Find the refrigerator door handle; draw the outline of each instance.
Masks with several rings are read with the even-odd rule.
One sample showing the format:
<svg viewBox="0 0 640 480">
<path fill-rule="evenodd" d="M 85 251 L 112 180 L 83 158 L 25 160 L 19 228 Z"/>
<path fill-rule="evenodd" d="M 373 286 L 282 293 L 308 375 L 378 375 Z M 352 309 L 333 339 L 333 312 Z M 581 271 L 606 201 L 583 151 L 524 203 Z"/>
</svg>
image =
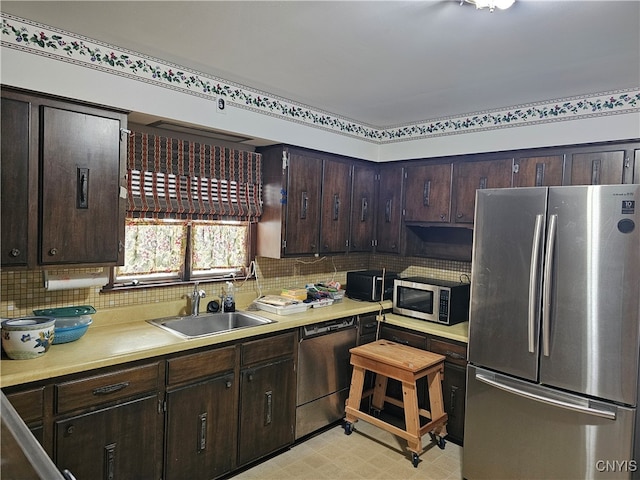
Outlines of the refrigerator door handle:
<svg viewBox="0 0 640 480">
<path fill-rule="evenodd" d="M 551 305 L 552 279 L 553 265 L 552 265 L 557 227 L 557 215 L 555 214 L 550 216 L 550 220 L 547 237 L 545 258 L 543 280 L 543 307 L 542 330 L 542 345 L 543 355 L 548 357 L 550 353 L 550 327 Z"/>
<path fill-rule="evenodd" d="M 616 420 L 616 412 L 590 407 L 584 405 L 573 403 L 569 401 L 551 398 L 531 392 L 525 391 L 510 385 L 505 384 L 497 380 L 490 378 L 479 373 L 476 373 L 476 380 L 491 386 L 528 399 L 561 408 L 604 418 L 611 420 Z"/>
<path fill-rule="evenodd" d="M 538 263 L 540 248 L 542 241 L 542 229 L 544 217 L 542 214 L 536 215 L 533 237 L 533 241 L 530 264 L 529 291 L 528 297 L 529 301 L 528 308 L 528 350 L 531 354 L 535 352 L 535 332 L 536 312 L 539 301 L 538 291 L 539 275 L 539 268 Z"/>
</svg>

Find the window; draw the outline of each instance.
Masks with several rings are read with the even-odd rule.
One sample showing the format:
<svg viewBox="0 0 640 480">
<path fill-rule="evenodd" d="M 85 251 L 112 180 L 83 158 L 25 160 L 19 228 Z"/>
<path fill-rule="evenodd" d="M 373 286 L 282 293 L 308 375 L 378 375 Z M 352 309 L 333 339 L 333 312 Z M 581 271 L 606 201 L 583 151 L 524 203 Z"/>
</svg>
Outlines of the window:
<svg viewBox="0 0 640 480">
<path fill-rule="evenodd" d="M 244 275 L 244 269 L 253 261 L 252 240 L 255 224 L 262 212 L 262 200 L 261 155 L 253 152 L 156 135 L 152 133 L 131 132 L 127 152 L 127 187 L 128 199 L 124 265 L 115 269 L 113 285 L 122 285 L 134 282 L 151 283 L 165 283 L 203 279 L 227 278 L 231 275 Z"/>
<path fill-rule="evenodd" d="M 250 264 L 252 257 L 250 249 L 250 226 L 249 222 L 233 221 L 198 221 L 139 219 L 127 219 L 125 242 L 125 264 L 115 270 L 115 284 L 124 284 L 136 281 L 141 283 L 186 281 L 196 279 L 205 279 L 226 278 L 230 275 L 244 275 L 244 267 Z"/>
</svg>

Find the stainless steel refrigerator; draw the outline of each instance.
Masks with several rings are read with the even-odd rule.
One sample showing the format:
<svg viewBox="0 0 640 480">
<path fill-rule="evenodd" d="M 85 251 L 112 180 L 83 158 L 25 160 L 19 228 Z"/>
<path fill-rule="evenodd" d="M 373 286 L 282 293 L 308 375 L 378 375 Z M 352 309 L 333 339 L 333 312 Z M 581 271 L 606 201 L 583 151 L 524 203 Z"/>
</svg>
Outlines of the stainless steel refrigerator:
<svg viewBox="0 0 640 480">
<path fill-rule="evenodd" d="M 640 430 L 637 412 L 640 342 L 640 185 L 546 187 L 479 190 L 477 195 L 472 267 L 463 474 L 466 479 L 599 479 L 640 477 Z"/>
</svg>

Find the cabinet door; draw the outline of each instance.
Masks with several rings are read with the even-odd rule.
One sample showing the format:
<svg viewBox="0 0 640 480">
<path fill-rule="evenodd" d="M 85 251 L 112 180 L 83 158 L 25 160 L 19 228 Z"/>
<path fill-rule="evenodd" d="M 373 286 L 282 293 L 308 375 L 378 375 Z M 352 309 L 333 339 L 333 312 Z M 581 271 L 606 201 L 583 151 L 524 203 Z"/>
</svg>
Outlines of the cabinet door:
<svg viewBox="0 0 640 480">
<path fill-rule="evenodd" d="M 635 162 L 634 163 L 635 165 L 634 170 L 633 183 L 640 184 L 640 149 L 634 151 Z"/>
<path fill-rule="evenodd" d="M 513 177 L 513 187 L 519 187 L 550 186 L 558 186 L 562 185 L 563 173 L 563 163 L 564 159 L 563 155 L 555 155 L 553 156 L 531 157 L 520 158 L 515 161 L 515 165 Z"/>
<path fill-rule="evenodd" d="M 161 417 L 158 411 L 156 395 L 109 408 L 55 422 L 55 462 L 59 469 L 69 469 L 78 479 L 107 480 L 132 479 L 160 479 L 159 465 L 161 464 L 157 438 L 158 428 Z"/>
<path fill-rule="evenodd" d="M 325 159 L 323 167 L 322 186 L 322 204 L 320 233 L 321 237 L 320 249 L 321 253 L 341 253 L 346 252 L 348 248 L 351 201 L 351 186 L 352 166 L 348 163 L 333 160 Z"/>
<path fill-rule="evenodd" d="M 403 330 L 383 324 L 380 333 L 380 338 L 384 339 L 423 350 L 427 350 L 427 339 L 425 334 Z M 416 388 L 419 407 L 429 409 L 428 398 L 428 386 L 426 377 L 419 379 L 416 383 Z M 401 401 L 403 398 L 402 385 L 400 381 L 393 379 L 388 379 L 386 395 Z M 391 404 L 385 404 L 385 410 L 398 417 L 404 418 L 404 410 Z"/>
<path fill-rule="evenodd" d="M 429 222 L 448 223 L 450 219 L 450 209 L 452 165 L 447 164 L 410 166 L 405 168 L 405 222 Z"/>
<path fill-rule="evenodd" d="M 1 235 L 0 244 L 2 253 L 0 259 L 2 266 L 26 266 L 28 261 L 28 249 L 29 192 L 30 129 L 31 111 L 30 102 L 2 97 L 1 105 L 1 137 L 0 197 Z"/>
<path fill-rule="evenodd" d="M 594 185 L 617 184 L 623 184 L 625 164 L 625 151 L 617 151 L 590 153 L 581 153 L 572 155 L 571 175 L 571 185 Z"/>
<path fill-rule="evenodd" d="M 119 258 L 119 244 L 124 223 L 120 206 L 120 121 L 116 119 L 45 106 L 41 110 L 41 179 L 42 189 L 40 201 L 41 217 L 41 239 L 40 262 L 46 264 L 91 263 L 117 263 Z"/>
<path fill-rule="evenodd" d="M 353 185 L 350 230 L 350 241 L 349 250 L 352 252 L 372 252 L 375 238 L 375 218 L 376 204 L 375 200 L 376 172 L 376 168 L 367 166 L 362 164 L 355 164 L 353 172 Z"/>
<path fill-rule="evenodd" d="M 206 480 L 218 477 L 234 468 L 236 459 L 237 433 L 237 408 L 236 391 L 237 387 L 233 374 L 224 376 L 167 393 L 166 442 L 165 478 L 169 480 L 174 479 L 201 479 Z"/>
<path fill-rule="evenodd" d="M 443 386 L 443 398 L 445 411 L 448 415 L 447 430 L 448 434 L 448 438 L 457 443 L 462 445 L 464 434 L 465 399 L 466 385 L 467 344 L 456 342 L 438 337 L 430 337 L 428 350 L 446 356 Z"/>
<path fill-rule="evenodd" d="M 400 253 L 401 237 L 401 218 L 402 208 L 401 201 L 402 197 L 403 173 L 403 169 L 399 167 L 392 166 L 380 168 L 379 192 L 377 212 L 376 234 L 377 240 L 376 252 Z"/>
<path fill-rule="evenodd" d="M 322 175 L 322 159 L 308 156 L 291 150 L 289 160 L 288 173 L 287 208 L 285 230 L 286 243 L 284 250 L 287 255 L 310 254 L 319 252 L 318 244 L 319 240 L 321 192 L 320 188 Z"/>
<path fill-rule="evenodd" d="M 454 165 L 455 205 L 455 223 L 470 224 L 474 222 L 476 189 L 489 188 L 506 188 L 511 187 L 513 158 L 503 159 L 489 160 L 474 162 L 465 162 Z"/>
<path fill-rule="evenodd" d="M 241 401 L 240 414 L 239 449 L 238 453 L 239 465 L 243 465 L 277 450 L 292 443 L 294 439 L 295 397 L 295 381 L 293 371 L 293 359 L 287 359 L 275 363 L 244 369 L 241 373 Z"/>
<path fill-rule="evenodd" d="M 447 426 L 448 439 L 452 440 L 461 445 L 464 437 L 464 423 L 466 387 L 465 368 L 445 362 L 443 386 L 443 398 L 445 411 L 448 415 Z"/>
</svg>

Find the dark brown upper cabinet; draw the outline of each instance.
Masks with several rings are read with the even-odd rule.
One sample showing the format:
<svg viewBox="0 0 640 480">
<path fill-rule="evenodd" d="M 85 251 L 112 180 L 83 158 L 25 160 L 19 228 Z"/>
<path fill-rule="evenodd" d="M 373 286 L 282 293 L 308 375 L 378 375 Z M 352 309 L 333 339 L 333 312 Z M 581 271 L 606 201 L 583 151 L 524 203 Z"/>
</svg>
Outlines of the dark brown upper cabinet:
<svg viewBox="0 0 640 480">
<path fill-rule="evenodd" d="M 0 243 L 1 253 L 1 263 L 3 267 L 26 266 L 33 261 L 30 241 L 30 221 L 35 220 L 37 204 L 36 200 L 37 178 L 31 179 L 29 172 L 36 169 L 31 160 L 36 156 L 31 153 L 31 102 L 26 98 L 12 98 L 3 92 L 1 106 L 1 136 L 0 199 L 1 235 Z"/>
<path fill-rule="evenodd" d="M 121 265 L 124 258 L 124 221 L 127 195 L 122 194 L 125 183 L 126 135 L 122 135 L 127 119 L 124 113 L 3 88 L 2 95 L 2 266 L 73 265 Z"/>
<path fill-rule="evenodd" d="M 455 214 L 453 221 L 457 224 L 474 224 L 476 189 L 505 188 L 511 187 L 513 158 L 502 158 L 468 162 L 462 162 L 454 164 L 454 191 L 453 204 Z"/>
<path fill-rule="evenodd" d="M 518 158 L 514 161 L 513 178 L 513 187 L 519 187 L 550 186 L 558 186 L 562 185 L 563 179 L 564 155 L 551 155 L 547 156 L 530 156 Z"/>
<path fill-rule="evenodd" d="M 377 168 L 357 161 L 354 165 L 352 180 L 352 203 L 351 214 L 349 252 L 372 252 L 375 245 L 375 220 L 377 208 L 376 186 L 377 184 Z"/>
<path fill-rule="evenodd" d="M 350 161 L 324 153 L 293 147 L 279 145 L 260 149 L 263 159 L 263 213 L 258 224 L 257 255 L 275 258 L 290 256 L 335 253 L 347 252 L 349 240 L 349 225 L 351 206 L 351 181 L 352 165 Z"/>
<path fill-rule="evenodd" d="M 616 184 L 627 183 L 626 178 L 630 178 L 632 173 L 633 167 L 631 161 L 626 155 L 624 150 L 617 150 L 615 151 L 609 151 L 574 153 L 571 157 L 571 170 L 570 183 L 573 185 L 597 185 Z"/>
<path fill-rule="evenodd" d="M 352 176 L 353 168 L 351 162 L 340 161 L 327 158 L 323 160 L 321 217 L 320 232 L 321 239 L 320 244 L 320 253 L 343 253 L 348 250 L 349 242 L 349 231 L 351 208 Z"/>
<path fill-rule="evenodd" d="M 41 224 L 40 263 L 44 265 L 81 263 L 85 264 L 116 263 L 124 246 L 120 227 L 124 228 L 124 221 L 119 208 L 121 159 L 120 119 L 107 117 L 102 112 L 92 111 L 82 111 L 46 106 L 41 106 L 41 128 L 42 132 L 40 214 Z"/>
<path fill-rule="evenodd" d="M 400 166 L 391 164 L 391 165 L 382 166 L 379 171 L 378 202 L 377 210 L 376 235 L 376 252 L 393 253 L 401 253 L 401 240 L 403 184 L 404 169 Z"/>
<path fill-rule="evenodd" d="M 405 214 L 404 218 L 406 223 L 419 222 L 450 223 L 452 163 L 443 164 L 426 164 L 405 167 L 404 180 L 405 184 Z"/>
</svg>

